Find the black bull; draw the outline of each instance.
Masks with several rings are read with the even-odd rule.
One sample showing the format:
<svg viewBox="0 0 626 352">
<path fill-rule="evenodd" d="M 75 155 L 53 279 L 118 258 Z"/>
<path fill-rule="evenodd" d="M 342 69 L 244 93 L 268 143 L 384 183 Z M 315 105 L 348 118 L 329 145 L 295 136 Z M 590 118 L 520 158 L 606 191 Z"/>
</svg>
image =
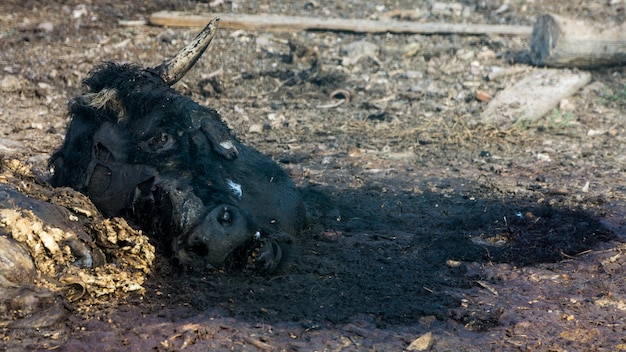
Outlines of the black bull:
<svg viewBox="0 0 626 352">
<path fill-rule="evenodd" d="M 223 266 L 224 262 L 256 271 L 269 271 L 275 268 L 281 257 L 281 248 L 273 238 L 277 234 L 297 234 L 305 224 L 305 210 L 298 190 L 285 172 L 269 158 L 234 139 L 216 111 L 200 105 L 170 88 L 200 56 L 196 53 L 192 63 L 172 74 L 171 66 L 180 64 L 177 57 L 156 68 L 146 69 L 131 65 L 104 64 L 96 68 L 85 81 L 88 92 L 69 101 L 71 120 L 63 146 L 49 159 L 54 171 L 50 181 L 53 186 L 68 186 L 85 193 L 106 216 L 123 216 L 135 223 L 164 246 L 166 253 L 171 253 L 185 266 L 200 270 Z M 186 55 L 185 50 L 198 44 L 192 44 L 180 52 Z M 239 254 L 238 263 L 233 253 Z"/>
</svg>

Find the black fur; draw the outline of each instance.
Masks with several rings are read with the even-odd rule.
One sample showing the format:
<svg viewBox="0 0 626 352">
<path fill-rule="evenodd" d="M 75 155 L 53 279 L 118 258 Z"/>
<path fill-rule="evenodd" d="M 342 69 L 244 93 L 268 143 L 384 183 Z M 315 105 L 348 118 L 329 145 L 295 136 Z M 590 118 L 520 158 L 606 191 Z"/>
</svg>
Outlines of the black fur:
<svg viewBox="0 0 626 352">
<path fill-rule="evenodd" d="M 269 158 L 237 141 L 214 109 L 203 107 L 169 87 L 154 73 L 136 66 L 107 63 L 96 68 L 85 81 L 88 91 L 69 102 L 70 123 L 63 146 L 49 159 L 54 171 L 50 181 L 53 186 L 68 186 L 85 193 L 106 216 L 123 216 L 133 221 L 171 250 L 182 262 L 192 266 L 213 265 L 238 246 L 252 238 L 257 231 L 265 235 L 280 232 L 295 234 L 305 225 L 305 211 L 298 191 L 283 170 Z M 233 246 L 195 246 L 195 237 L 223 236 L 234 239 Z M 244 194 L 240 197 L 226 185 L 230 180 L 241 185 Z M 230 141 L 237 153 L 231 154 L 217 143 L 224 140 Z M 216 222 L 210 216 L 223 217 Z"/>
</svg>

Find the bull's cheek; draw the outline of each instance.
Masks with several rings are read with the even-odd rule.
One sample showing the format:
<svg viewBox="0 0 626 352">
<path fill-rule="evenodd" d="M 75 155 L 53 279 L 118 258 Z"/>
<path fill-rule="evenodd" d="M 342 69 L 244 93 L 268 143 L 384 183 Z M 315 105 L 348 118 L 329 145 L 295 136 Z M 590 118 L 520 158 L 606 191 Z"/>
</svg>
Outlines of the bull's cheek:
<svg viewBox="0 0 626 352">
<path fill-rule="evenodd" d="M 191 230 L 190 234 L 183 240 L 179 241 L 176 252 L 177 258 L 183 263 L 196 268 L 202 267 L 210 269 L 221 266 L 227 257 L 231 252 L 245 243 L 253 239 L 258 232 L 250 228 L 248 220 L 234 207 L 227 205 L 222 205 L 215 208 L 205 216 L 201 223 Z"/>
<path fill-rule="evenodd" d="M 192 190 L 181 186 L 177 182 L 167 181 L 161 186 L 170 199 L 173 209 L 172 217 L 181 231 L 185 232 L 203 216 L 206 211 L 206 208 L 201 199 L 194 194 Z"/>
</svg>

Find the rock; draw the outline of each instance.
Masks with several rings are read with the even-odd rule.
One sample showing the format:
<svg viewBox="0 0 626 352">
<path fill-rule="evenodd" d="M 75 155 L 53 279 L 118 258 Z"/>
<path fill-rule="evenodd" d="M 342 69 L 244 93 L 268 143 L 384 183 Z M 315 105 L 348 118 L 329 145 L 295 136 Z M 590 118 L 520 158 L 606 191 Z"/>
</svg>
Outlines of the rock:
<svg viewBox="0 0 626 352">
<path fill-rule="evenodd" d="M 371 58 L 378 62 L 377 53 L 379 49 L 377 45 L 373 43 L 364 40 L 360 40 L 347 45 L 342 48 L 341 53 L 344 57 L 342 59 L 342 66 L 350 66 L 355 64 L 363 58 Z"/>
<path fill-rule="evenodd" d="M 45 288 L 30 285 L 17 288 L 4 288 L 0 287 L 0 327 L 5 327 L 15 329 L 23 328 L 30 329 L 35 329 L 49 327 L 54 325 L 67 315 L 67 311 L 64 307 L 63 302 L 59 294 L 52 292 Z"/>
<path fill-rule="evenodd" d="M 559 109 L 565 112 L 572 112 L 576 110 L 576 106 L 568 99 L 564 99 L 559 102 Z"/>
<path fill-rule="evenodd" d="M 84 4 L 80 4 L 76 6 L 72 14 L 72 16 L 74 19 L 78 19 L 84 16 L 87 16 L 88 14 L 88 10 L 86 5 Z"/>
<path fill-rule="evenodd" d="M 413 42 L 408 44 L 404 46 L 403 50 L 405 53 L 405 57 L 409 58 L 413 57 L 419 53 L 422 49 L 422 47 L 421 43 L 417 42 Z"/>
<path fill-rule="evenodd" d="M 54 188 L 36 179 L 27 165 L 15 159 L 5 160 L 0 164 L 0 288 L 5 286 L 8 290 L 0 290 L 0 321 L 6 314 L 1 311 L 14 294 L 11 290 L 33 286 L 33 275 L 37 276 L 35 292 L 48 282 L 53 293 L 34 293 L 27 296 L 42 298 L 45 306 L 55 306 L 48 296 L 57 294 L 66 295 L 68 287 L 83 287 L 87 295 L 96 297 L 105 295 L 139 290 L 151 268 L 154 257 L 154 247 L 149 242 L 148 237 L 130 226 L 121 218 L 104 218 L 84 195 L 66 188 Z M 48 319 L 37 322 L 31 322 L 25 325 L 48 324 Z M 28 304 L 30 300 L 15 302 Z"/>
<path fill-rule="evenodd" d="M 4 138 L 0 138 L 0 152 L 6 155 L 7 154 L 12 154 L 23 151 L 26 149 L 22 142 L 17 141 Z"/>
<path fill-rule="evenodd" d="M 460 3 L 450 3 L 436 2 L 432 4 L 431 12 L 433 15 L 452 16 L 461 16 L 463 9 L 463 5 Z"/>
<path fill-rule="evenodd" d="M 493 50 L 489 49 L 484 49 L 476 55 L 476 57 L 477 59 L 485 61 L 486 60 L 492 60 L 496 59 L 497 55 L 496 54 Z"/>
<path fill-rule="evenodd" d="M 476 93 L 476 99 L 483 102 L 489 102 L 492 98 L 492 96 L 488 93 L 484 91 L 478 90 Z"/>
<path fill-rule="evenodd" d="M 22 86 L 22 84 L 19 78 L 14 75 L 6 75 L 0 82 L 0 91 L 5 92 L 16 92 L 21 90 Z"/>
<path fill-rule="evenodd" d="M 34 261 L 24 245 L 14 240 L 7 233 L 0 233 L 0 327 L 19 328 L 40 328 L 54 325 L 64 317 L 66 313 L 59 295 L 45 288 L 41 288 L 34 285 L 37 275 Z"/>
<path fill-rule="evenodd" d="M 408 79 L 414 79 L 412 80 L 421 79 L 424 77 L 424 73 L 422 71 L 412 70 L 405 70 L 407 71 L 403 71 L 400 75 L 400 77 Z"/>
<path fill-rule="evenodd" d="M 290 55 L 291 51 L 287 42 L 284 40 L 274 38 L 271 34 L 264 34 L 257 37 L 255 42 L 257 50 L 263 52 L 271 57 L 285 57 Z"/>
<path fill-rule="evenodd" d="M 417 85 L 413 86 L 408 89 L 409 92 L 414 92 L 418 93 L 425 94 L 430 97 L 447 97 L 447 92 L 442 88 L 434 81 L 424 81 Z"/>
<path fill-rule="evenodd" d="M 54 25 L 50 22 L 42 22 L 37 26 L 37 30 L 48 33 L 52 32 L 54 28 Z"/>
<path fill-rule="evenodd" d="M 263 131 L 263 126 L 260 124 L 253 124 L 249 126 L 248 132 L 253 133 L 262 133 Z"/>
<path fill-rule="evenodd" d="M 35 266 L 30 255 L 24 247 L 16 241 L 3 234 L 0 234 L 0 287 L 15 287 L 25 283 L 31 284 L 35 276 Z"/>
<path fill-rule="evenodd" d="M 425 351 L 430 350 L 434 343 L 434 337 L 432 333 L 433 332 L 427 332 L 412 342 L 407 348 L 407 350 L 412 351 Z"/>
</svg>

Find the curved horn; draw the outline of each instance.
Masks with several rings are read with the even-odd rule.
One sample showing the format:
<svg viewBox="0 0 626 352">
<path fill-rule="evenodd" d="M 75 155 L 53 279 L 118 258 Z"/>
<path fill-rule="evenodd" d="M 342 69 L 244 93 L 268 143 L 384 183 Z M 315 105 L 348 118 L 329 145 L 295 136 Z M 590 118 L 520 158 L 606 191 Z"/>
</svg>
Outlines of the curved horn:
<svg viewBox="0 0 626 352">
<path fill-rule="evenodd" d="M 154 68 L 158 75 L 170 86 L 180 80 L 191 68 L 197 61 L 204 52 L 217 32 L 217 23 L 220 18 L 213 18 L 206 26 L 196 37 L 193 42 L 188 45 L 181 50 L 172 58 L 165 61 L 160 65 Z"/>
</svg>

